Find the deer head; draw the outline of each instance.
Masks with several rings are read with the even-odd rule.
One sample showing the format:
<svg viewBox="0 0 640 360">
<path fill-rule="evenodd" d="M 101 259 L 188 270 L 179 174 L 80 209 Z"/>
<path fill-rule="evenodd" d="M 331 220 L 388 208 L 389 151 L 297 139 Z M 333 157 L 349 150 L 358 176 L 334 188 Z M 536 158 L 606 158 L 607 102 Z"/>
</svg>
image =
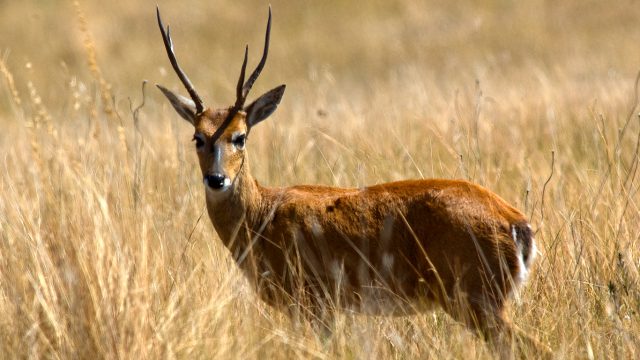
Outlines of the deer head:
<svg viewBox="0 0 640 360">
<path fill-rule="evenodd" d="M 235 183 L 245 162 L 246 152 L 245 148 L 250 130 L 257 124 L 272 114 L 276 109 L 284 93 L 285 85 L 281 85 L 267 92 L 248 105 L 244 105 L 251 88 L 263 69 L 266 62 L 269 46 L 271 23 L 271 7 L 269 11 L 263 54 L 259 63 L 245 82 L 245 73 L 248 55 L 248 46 L 245 47 L 245 53 L 237 86 L 235 104 L 229 107 L 215 110 L 206 107 L 189 79 L 177 62 L 170 33 L 169 27 L 164 27 L 160 15 L 159 9 L 157 9 L 157 19 L 168 56 L 173 68 L 190 95 L 190 99 L 177 94 L 160 85 L 156 85 L 168 99 L 179 115 L 193 125 L 195 130 L 193 138 L 198 156 L 204 183 L 208 191 L 217 195 L 225 194 Z"/>
</svg>

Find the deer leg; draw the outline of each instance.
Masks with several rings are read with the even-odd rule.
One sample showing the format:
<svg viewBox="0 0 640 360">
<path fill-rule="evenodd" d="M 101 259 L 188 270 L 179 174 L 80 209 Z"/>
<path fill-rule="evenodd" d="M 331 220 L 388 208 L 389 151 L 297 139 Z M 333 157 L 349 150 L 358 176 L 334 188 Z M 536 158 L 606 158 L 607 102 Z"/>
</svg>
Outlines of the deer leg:
<svg viewBox="0 0 640 360">
<path fill-rule="evenodd" d="M 553 353 L 551 349 L 534 338 L 525 333 L 524 331 L 512 325 L 512 330 L 515 335 L 515 339 L 517 343 L 517 348 L 523 353 L 533 354 L 533 357 L 539 359 L 550 359 L 553 357 Z"/>
<path fill-rule="evenodd" d="M 513 353 L 510 345 L 511 333 L 510 325 L 505 321 L 501 315 L 501 309 L 468 302 L 461 302 L 451 306 L 446 307 L 445 310 L 455 319 L 466 325 L 472 331 L 488 343 L 492 350 L 498 355 L 500 359 L 513 359 Z"/>
<path fill-rule="evenodd" d="M 304 313 L 317 335 L 324 341 L 330 339 L 334 332 L 335 328 L 335 310 L 331 305 L 321 301 L 311 301 L 310 308 L 302 310 Z"/>
<path fill-rule="evenodd" d="M 444 309 L 455 319 L 463 323 L 471 330 L 487 342 L 494 353 L 501 359 L 510 359 L 526 357 L 530 356 L 537 359 L 552 359 L 552 353 L 550 349 L 522 331 L 514 327 L 508 320 L 504 318 L 504 305 L 492 302 L 468 302 L 454 307 L 450 307 Z"/>
</svg>

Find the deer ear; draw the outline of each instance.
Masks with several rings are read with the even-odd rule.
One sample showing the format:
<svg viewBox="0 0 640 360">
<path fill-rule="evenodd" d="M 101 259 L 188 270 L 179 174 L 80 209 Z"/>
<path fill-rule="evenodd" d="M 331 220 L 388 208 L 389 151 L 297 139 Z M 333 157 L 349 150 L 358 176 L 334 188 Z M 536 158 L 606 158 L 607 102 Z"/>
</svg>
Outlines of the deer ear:
<svg viewBox="0 0 640 360">
<path fill-rule="evenodd" d="M 275 111 L 283 96 L 286 85 L 283 84 L 271 90 L 264 94 L 244 109 L 247 114 L 247 124 L 250 129 L 252 127 L 269 116 Z"/>
<path fill-rule="evenodd" d="M 156 85 L 168 99 L 174 108 L 180 116 L 191 123 L 195 125 L 196 113 L 196 108 L 195 104 L 192 100 L 177 94 L 176 94 L 160 85 L 156 84 Z"/>
</svg>

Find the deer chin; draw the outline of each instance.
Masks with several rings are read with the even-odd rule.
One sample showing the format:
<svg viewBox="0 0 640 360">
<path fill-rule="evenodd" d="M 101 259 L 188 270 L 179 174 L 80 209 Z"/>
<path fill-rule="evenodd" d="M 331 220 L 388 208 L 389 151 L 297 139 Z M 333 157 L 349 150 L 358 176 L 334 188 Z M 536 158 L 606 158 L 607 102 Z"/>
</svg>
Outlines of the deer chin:
<svg viewBox="0 0 640 360">
<path fill-rule="evenodd" d="M 220 188 L 216 189 L 209 186 L 205 185 L 206 196 L 209 201 L 217 202 L 228 198 L 232 191 L 233 184 L 229 181 L 225 181 L 225 184 Z M 227 180 L 229 179 L 224 179 Z"/>
</svg>

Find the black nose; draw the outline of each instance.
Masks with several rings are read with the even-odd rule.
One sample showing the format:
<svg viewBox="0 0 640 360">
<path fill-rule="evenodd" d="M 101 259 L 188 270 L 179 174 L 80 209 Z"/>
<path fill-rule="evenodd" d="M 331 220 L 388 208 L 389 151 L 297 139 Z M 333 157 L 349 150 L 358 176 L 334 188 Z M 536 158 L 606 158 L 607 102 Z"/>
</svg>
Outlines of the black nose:
<svg viewBox="0 0 640 360">
<path fill-rule="evenodd" d="M 213 189 L 222 189 L 225 183 L 225 176 L 219 173 L 215 173 L 215 174 L 205 176 L 204 179 L 206 185 Z"/>
</svg>

